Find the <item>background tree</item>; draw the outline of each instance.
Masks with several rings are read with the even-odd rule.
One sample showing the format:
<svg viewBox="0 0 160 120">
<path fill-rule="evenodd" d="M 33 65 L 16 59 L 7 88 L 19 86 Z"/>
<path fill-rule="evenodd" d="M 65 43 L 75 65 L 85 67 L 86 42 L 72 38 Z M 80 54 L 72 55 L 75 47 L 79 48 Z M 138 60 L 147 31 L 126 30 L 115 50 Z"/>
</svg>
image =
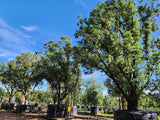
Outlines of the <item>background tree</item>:
<svg viewBox="0 0 160 120">
<path fill-rule="evenodd" d="M 42 51 L 41 62 L 42 60 L 41 64 L 38 64 L 37 67 L 37 71 L 35 71 L 36 76 L 39 78 L 43 79 L 43 78 L 47 80 L 51 87 L 54 91 L 56 96 L 55 96 L 54 100 L 56 103 L 56 100 L 58 104 L 62 104 L 62 100 L 70 93 L 73 92 L 74 88 L 76 87 L 80 80 L 80 74 L 81 74 L 79 65 L 76 61 L 76 59 L 73 55 L 74 51 L 71 41 L 72 40 L 67 37 L 62 37 L 58 44 L 54 41 L 52 41 L 52 40 L 44 44 L 44 50 Z"/>
<path fill-rule="evenodd" d="M 4 91 L 2 87 L 0 87 L 0 104 L 2 102 L 4 95 Z"/>
<path fill-rule="evenodd" d="M 33 72 L 35 68 L 36 62 L 40 61 L 39 60 L 39 56 L 35 54 L 29 53 L 31 52 L 28 52 L 24 53 L 20 54 L 22 55 L 16 56 L 16 66 L 15 70 L 16 76 L 16 89 L 21 92 L 22 92 L 23 96 L 24 95 L 25 99 L 25 103 L 26 105 L 27 96 L 28 98 L 31 90 L 32 92 L 35 88 L 41 81 L 40 79 L 34 79 L 33 76 Z"/>
<path fill-rule="evenodd" d="M 119 110 L 125 110 L 126 108 L 126 104 L 124 103 L 126 103 L 124 99 L 123 95 L 119 90 L 116 85 L 113 81 L 112 79 L 108 78 L 107 78 L 105 82 L 104 83 L 104 84 L 108 89 L 107 88 L 109 96 L 114 97 L 119 97 Z"/>
<path fill-rule="evenodd" d="M 10 103 L 12 99 L 13 95 L 14 96 L 16 92 L 16 80 L 17 80 L 15 75 L 15 71 L 16 63 L 13 59 L 12 61 L 7 62 L 9 63 L 2 62 L 1 66 L 0 70 L 1 68 L 1 72 L 0 76 L 1 82 L 7 91 L 9 95 L 9 99 L 8 102 Z"/>
<path fill-rule="evenodd" d="M 118 97 L 114 97 L 107 95 L 105 95 L 103 101 L 103 105 L 109 109 L 117 109 L 118 107 Z"/>
<path fill-rule="evenodd" d="M 66 98 L 64 100 L 65 102 L 63 103 L 67 104 L 71 104 L 71 106 L 77 105 L 80 104 L 80 106 L 82 102 L 81 101 L 82 94 L 81 81 L 81 77 L 80 80 L 78 81 L 80 81 L 73 89 L 70 94 L 68 94 Z"/>
<path fill-rule="evenodd" d="M 83 83 L 85 88 L 85 92 L 83 98 L 83 104 L 88 105 L 92 105 L 90 106 L 94 105 L 94 107 L 98 106 L 99 105 L 103 105 L 103 97 L 102 93 L 104 89 L 103 90 L 104 85 L 101 81 L 101 83 L 98 83 L 94 77 L 90 77 L 92 78 L 83 82 L 85 83 Z"/>
<path fill-rule="evenodd" d="M 48 104 L 53 103 L 53 93 L 51 91 L 47 90 L 46 91 L 44 90 L 34 90 L 31 95 L 30 95 L 28 99 L 31 101 L 43 103 L 47 103 Z"/>
<path fill-rule="evenodd" d="M 128 104 L 128 110 L 138 110 L 138 101 L 141 94 L 146 87 L 151 83 L 154 78 L 155 70 L 159 69 L 160 59 L 159 61 L 160 47 L 160 39 L 151 36 L 152 33 L 158 31 L 158 26 L 156 20 L 160 10 L 158 8 L 160 4 L 158 6 L 153 0 L 149 0 L 146 4 L 141 3 L 136 4 L 134 0 L 108 0 L 105 2 L 99 3 L 90 13 L 88 20 L 87 18 L 83 19 L 79 16 L 80 20 L 78 24 L 80 26 L 75 35 L 76 38 L 82 38 L 78 41 L 79 45 L 77 48 L 77 56 L 80 56 L 79 60 L 82 64 L 84 68 L 85 66 L 87 69 L 86 73 L 91 73 L 96 70 L 100 70 L 112 79 L 118 89 L 122 94 L 126 100 Z"/>
</svg>

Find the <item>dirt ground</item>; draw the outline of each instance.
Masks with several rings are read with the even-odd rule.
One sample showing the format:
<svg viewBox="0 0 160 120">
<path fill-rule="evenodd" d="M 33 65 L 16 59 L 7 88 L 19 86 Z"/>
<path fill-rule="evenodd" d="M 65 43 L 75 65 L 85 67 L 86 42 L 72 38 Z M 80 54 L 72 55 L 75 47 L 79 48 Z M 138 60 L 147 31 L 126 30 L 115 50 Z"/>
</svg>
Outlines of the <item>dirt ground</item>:
<svg viewBox="0 0 160 120">
<path fill-rule="evenodd" d="M 0 120 L 45 120 L 49 119 L 50 120 L 64 120 L 66 119 L 58 118 L 47 118 L 47 114 L 45 113 L 29 113 L 21 114 L 13 113 L 12 111 L 0 110 Z M 94 116 L 83 114 L 77 114 L 79 115 L 72 116 L 68 119 L 75 120 L 89 120 L 87 119 L 94 120 L 113 120 L 113 118 L 105 117 L 104 117 L 100 115 Z"/>
</svg>

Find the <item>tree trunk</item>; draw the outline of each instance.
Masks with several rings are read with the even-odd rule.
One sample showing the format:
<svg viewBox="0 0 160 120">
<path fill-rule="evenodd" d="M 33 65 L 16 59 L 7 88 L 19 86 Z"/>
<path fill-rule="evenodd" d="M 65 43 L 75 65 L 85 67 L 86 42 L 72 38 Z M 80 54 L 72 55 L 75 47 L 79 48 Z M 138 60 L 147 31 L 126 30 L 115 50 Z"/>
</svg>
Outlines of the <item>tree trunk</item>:
<svg viewBox="0 0 160 120">
<path fill-rule="evenodd" d="M 25 101 L 24 100 L 24 105 L 26 105 L 26 95 L 24 95 Z"/>
<path fill-rule="evenodd" d="M 136 97 L 132 97 L 128 99 L 127 100 L 128 105 L 127 106 L 128 108 L 126 109 L 133 111 L 137 111 L 138 109 L 138 97 L 134 96 Z"/>
<path fill-rule="evenodd" d="M 71 106 L 73 106 L 73 95 L 71 91 Z"/>
<path fill-rule="evenodd" d="M 7 102 L 11 103 L 12 95 L 13 94 L 10 94 L 9 99 L 9 101 Z"/>
<path fill-rule="evenodd" d="M 121 96 L 119 96 L 119 110 L 122 110 L 121 101 Z"/>
</svg>

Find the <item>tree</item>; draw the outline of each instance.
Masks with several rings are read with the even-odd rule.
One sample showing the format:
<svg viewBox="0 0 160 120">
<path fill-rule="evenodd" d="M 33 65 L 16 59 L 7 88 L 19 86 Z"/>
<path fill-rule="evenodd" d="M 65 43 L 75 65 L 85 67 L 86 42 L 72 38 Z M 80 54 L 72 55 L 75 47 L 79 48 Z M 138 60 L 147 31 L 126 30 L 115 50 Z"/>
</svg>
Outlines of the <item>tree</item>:
<svg viewBox="0 0 160 120">
<path fill-rule="evenodd" d="M 0 87 L 0 104 L 2 102 L 4 95 L 4 91 L 2 87 Z"/>
<path fill-rule="evenodd" d="M 113 81 L 113 80 L 109 78 L 108 77 L 104 83 L 105 85 L 108 89 L 108 94 L 113 97 L 119 97 L 119 110 L 125 110 L 126 108 L 126 106 L 124 98 L 122 94 L 116 86 L 116 85 Z"/>
<path fill-rule="evenodd" d="M 48 103 L 53 103 L 53 95 L 50 91 L 46 90 L 48 91 L 40 90 L 34 90 L 30 96 L 29 95 L 29 100 L 36 102 L 46 103 L 50 104 Z"/>
<path fill-rule="evenodd" d="M 75 34 L 75 38 L 82 38 L 78 41 L 79 45 L 77 48 L 77 56 L 80 56 L 79 61 L 83 66 L 87 68 L 86 73 L 91 73 L 96 70 L 99 70 L 106 74 L 110 78 L 111 78 L 120 92 L 126 100 L 128 104 L 127 110 L 138 110 L 138 101 L 141 94 L 146 87 L 153 81 L 155 72 L 160 66 L 160 39 L 151 35 L 158 30 L 158 26 L 156 20 L 160 10 L 158 8 L 160 4 L 158 5 L 152 0 L 150 0 L 144 5 L 142 1 L 138 2 L 141 4 L 136 4 L 134 0 L 108 0 L 108 1 L 100 3 L 91 11 L 88 20 L 87 18 L 83 19 L 79 16 L 80 20 L 78 23 L 79 27 Z"/>
<path fill-rule="evenodd" d="M 92 78 L 83 82 L 85 83 L 83 83 L 85 88 L 85 92 L 83 100 L 83 104 L 87 105 L 87 104 L 92 106 L 93 104 L 95 108 L 97 105 L 103 105 L 103 94 L 102 96 L 103 86 L 104 86 L 103 83 L 98 83 L 94 77 L 90 77 Z"/>
<path fill-rule="evenodd" d="M 13 96 L 15 95 L 16 91 L 16 82 L 17 80 L 15 74 L 15 69 L 16 63 L 13 59 L 12 61 L 7 62 L 9 63 L 2 62 L 1 66 L 0 70 L 1 68 L 1 75 L 0 73 L 1 79 L 1 81 L 4 86 L 6 89 L 9 95 L 9 99 L 8 102 L 10 103 Z"/>
<path fill-rule="evenodd" d="M 116 109 L 114 108 L 118 108 L 118 103 L 117 105 L 118 101 L 118 98 L 117 97 L 113 97 L 108 95 L 105 95 L 103 101 L 103 105 L 108 108 L 111 109 L 112 108 Z"/>
<path fill-rule="evenodd" d="M 76 61 L 76 59 L 73 55 L 74 51 L 74 47 L 72 46 L 71 39 L 68 38 L 63 36 L 59 42 L 60 43 L 56 43 L 56 42 L 52 40 L 44 44 L 44 50 L 42 51 L 41 58 L 41 64 L 40 62 L 37 66 L 37 70 L 35 72 L 35 76 L 37 76 L 37 78 L 46 79 L 47 81 L 50 85 L 52 89 L 55 93 L 54 103 L 58 102 L 58 104 L 62 104 L 62 100 L 70 93 L 73 92 L 74 88 L 76 88 L 80 80 L 80 74 L 81 74 L 79 65 Z"/>
<path fill-rule="evenodd" d="M 40 61 L 39 60 L 39 56 L 35 54 L 33 54 L 29 52 L 23 52 L 25 53 L 20 54 L 22 55 L 16 56 L 16 66 L 15 70 L 16 80 L 16 89 L 21 92 L 22 92 L 23 96 L 24 94 L 25 100 L 25 105 L 26 103 L 27 97 L 29 97 L 28 95 L 30 94 L 31 88 L 32 90 L 33 91 L 37 85 L 41 82 L 41 79 L 34 79 L 33 72 L 35 68 L 36 62 Z"/>
</svg>

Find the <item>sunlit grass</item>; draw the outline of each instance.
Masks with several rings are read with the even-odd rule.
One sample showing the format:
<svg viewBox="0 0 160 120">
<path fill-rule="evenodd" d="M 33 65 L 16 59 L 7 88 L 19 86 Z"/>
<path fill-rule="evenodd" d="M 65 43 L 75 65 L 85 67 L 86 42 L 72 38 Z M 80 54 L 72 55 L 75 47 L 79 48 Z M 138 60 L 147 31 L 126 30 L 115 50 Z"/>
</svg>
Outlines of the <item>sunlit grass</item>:
<svg viewBox="0 0 160 120">
<path fill-rule="evenodd" d="M 160 120 L 160 115 L 158 115 L 158 120 Z"/>
<path fill-rule="evenodd" d="M 111 117 L 115 116 L 113 115 L 115 114 L 102 114 L 102 116 Z"/>
<path fill-rule="evenodd" d="M 80 109 L 80 110 L 77 111 L 79 112 L 86 113 L 90 113 L 90 111 Z"/>
</svg>

